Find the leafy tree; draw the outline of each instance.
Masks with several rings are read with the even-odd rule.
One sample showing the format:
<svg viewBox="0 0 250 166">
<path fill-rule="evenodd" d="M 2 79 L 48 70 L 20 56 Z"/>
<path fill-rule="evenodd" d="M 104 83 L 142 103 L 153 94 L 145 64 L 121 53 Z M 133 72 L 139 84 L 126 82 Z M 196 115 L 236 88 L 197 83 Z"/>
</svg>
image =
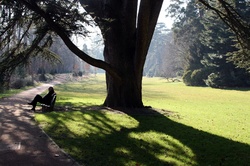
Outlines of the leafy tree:
<svg viewBox="0 0 250 166">
<path fill-rule="evenodd" d="M 151 77 L 156 76 L 160 76 L 161 71 L 160 70 L 161 67 L 164 63 L 164 56 L 165 52 L 163 50 L 168 44 L 169 40 L 168 35 L 169 31 L 166 29 L 165 24 L 159 23 L 158 23 L 156 27 L 149 49 L 146 62 L 145 61 L 144 71 L 144 75 L 150 76 Z"/>
<path fill-rule="evenodd" d="M 213 87 L 236 86 L 249 86 L 249 76 L 244 69 L 240 69 L 235 67 L 232 62 L 228 62 L 228 58 L 227 54 L 234 52 L 238 50 L 234 45 L 235 41 L 231 39 L 236 35 L 227 27 L 227 25 L 223 24 L 222 20 L 218 18 L 217 14 L 213 12 L 205 10 L 198 4 L 194 1 L 190 0 L 187 4 L 186 8 L 181 10 L 174 9 L 177 5 L 169 6 L 174 11 L 181 11 L 183 14 L 176 14 L 183 16 L 178 18 L 178 19 L 174 26 L 177 40 L 183 42 L 188 43 L 187 50 L 188 54 L 187 63 L 186 69 L 183 78 L 184 82 L 188 85 L 200 86 L 206 84 Z"/>
<path fill-rule="evenodd" d="M 53 43 L 50 48 L 51 51 L 58 55 L 59 55 L 61 61 L 62 62 L 54 65 L 53 65 L 46 63 L 45 64 L 41 62 L 44 59 L 40 58 L 36 58 L 35 62 L 30 63 L 30 65 L 34 66 L 38 66 L 40 65 L 35 63 L 38 62 L 44 66 L 45 66 L 46 70 L 46 72 L 48 72 L 52 70 L 56 70 L 59 73 L 68 73 L 72 72 L 73 67 L 74 63 L 78 57 L 75 56 L 65 45 L 61 39 L 62 38 L 56 37 L 53 38 Z"/>
<path fill-rule="evenodd" d="M 32 18 L 37 21 L 36 28 L 48 32 L 55 32 L 62 39 L 69 49 L 84 61 L 92 65 L 103 69 L 106 71 L 107 95 L 104 105 L 112 107 L 143 107 L 141 90 L 142 88 L 142 79 L 143 69 L 148 49 L 154 30 L 162 4 L 163 0 L 141 0 L 137 17 L 137 10 L 138 0 L 133 1 L 125 0 L 120 1 L 116 0 L 107 1 L 97 0 L 82 0 L 80 1 L 84 8 L 89 13 L 100 28 L 104 39 L 104 61 L 95 59 L 91 57 L 76 47 L 70 39 L 70 37 L 73 33 L 78 34 L 84 34 L 85 30 L 83 23 L 88 23 L 88 20 L 86 20 L 85 13 L 80 12 L 78 1 L 40 0 L 36 1 L 30 0 L 15 0 L 11 1 L 3 0 L 2 3 L 4 5 L 13 6 L 22 16 L 25 12 L 26 19 Z"/>
<path fill-rule="evenodd" d="M 182 2 L 178 1 L 171 4 L 168 10 L 170 15 L 177 16 L 176 20 L 173 27 L 173 31 L 175 35 L 176 44 L 182 46 L 184 51 L 182 56 L 186 59 L 186 64 L 184 70 L 183 80 L 186 85 L 196 86 L 197 85 L 205 85 L 204 81 L 201 81 L 207 77 L 206 73 L 207 74 L 206 70 L 202 70 L 204 67 L 201 61 L 206 54 L 207 48 L 203 44 L 201 40 L 201 35 L 204 29 L 204 27 L 201 21 L 203 19 L 204 11 L 196 2 L 195 0 L 190 0 L 187 6 L 180 9 Z"/>
<path fill-rule="evenodd" d="M 172 34 L 171 30 L 166 28 L 165 24 L 161 23 L 158 23 L 155 30 L 149 49 L 146 62 L 145 61 L 144 71 L 144 75 L 152 77 L 154 76 L 161 77 L 176 77 L 177 75 L 183 71 L 181 58 L 177 53 L 178 49 L 174 43 L 173 36 L 173 32 Z"/>
<path fill-rule="evenodd" d="M 29 58 L 39 55 L 49 54 L 52 56 L 45 56 L 43 57 L 54 62 L 58 60 L 58 56 L 52 53 L 47 49 L 51 44 L 51 34 L 43 27 L 39 27 L 40 23 L 38 18 L 34 15 L 30 15 L 30 12 L 26 10 L 19 4 L 12 1 L 1 1 L 0 10 L 0 21 L 2 26 L 0 28 L 0 50 L 1 48 L 0 57 L 0 74 L 1 72 L 0 82 L 0 86 L 8 90 L 11 76 L 17 67 L 27 65 L 29 62 Z M 38 27 L 37 31 L 34 31 L 34 25 L 37 25 Z"/>
<path fill-rule="evenodd" d="M 205 29 L 202 35 L 203 44 L 209 47 L 209 50 L 206 57 L 202 61 L 203 65 L 210 68 L 210 74 L 207 80 L 206 79 L 206 84 L 212 87 L 226 87 L 245 86 L 249 86 L 250 77 L 249 73 L 247 73 L 245 69 L 241 69 L 236 67 L 233 63 L 227 60 L 228 58 L 227 54 L 233 52 L 238 49 L 234 47 L 235 41 L 231 39 L 234 36 L 225 24 L 223 24 L 222 20 L 218 19 L 215 14 L 210 12 L 206 12 L 206 16 L 204 20 Z"/>
<path fill-rule="evenodd" d="M 238 50 L 233 52 L 228 60 L 232 61 L 235 64 L 239 67 L 247 69 L 249 72 L 250 68 L 250 16 L 250 4 L 249 0 L 220 0 L 216 1 L 198 0 L 201 4 L 202 4 L 207 8 L 215 12 L 218 17 L 226 24 L 235 35 L 235 40 L 237 40 L 236 48 L 238 48 Z"/>
</svg>

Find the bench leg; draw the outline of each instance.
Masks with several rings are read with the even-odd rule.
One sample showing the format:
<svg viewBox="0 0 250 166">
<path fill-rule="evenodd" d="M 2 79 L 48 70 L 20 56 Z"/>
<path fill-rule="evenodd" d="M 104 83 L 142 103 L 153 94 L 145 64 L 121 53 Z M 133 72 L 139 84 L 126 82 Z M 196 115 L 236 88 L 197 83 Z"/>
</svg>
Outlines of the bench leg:
<svg viewBox="0 0 250 166">
<path fill-rule="evenodd" d="M 53 107 L 50 107 L 42 106 L 42 112 L 49 112 L 53 111 Z"/>
<path fill-rule="evenodd" d="M 42 112 L 47 112 L 48 108 L 49 107 L 43 106 L 42 107 Z"/>
</svg>

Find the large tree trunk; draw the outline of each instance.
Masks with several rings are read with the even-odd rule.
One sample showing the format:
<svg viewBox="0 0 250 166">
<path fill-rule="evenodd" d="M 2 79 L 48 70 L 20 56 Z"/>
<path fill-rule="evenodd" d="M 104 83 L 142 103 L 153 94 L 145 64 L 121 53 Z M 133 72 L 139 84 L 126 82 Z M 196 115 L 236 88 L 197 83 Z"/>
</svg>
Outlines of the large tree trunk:
<svg viewBox="0 0 250 166">
<path fill-rule="evenodd" d="M 104 53 L 105 62 L 111 65 L 118 73 L 121 79 L 114 77 L 108 73 L 106 73 L 107 95 L 104 105 L 111 107 L 131 107 L 136 108 L 143 107 L 142 96 L 142 81 L 143 67 L 145 62 L 148 49 L 154 30 L 162 4 L 162 0 L 155 2 L 155 0 L 142 0 L 139 13 L 138 27 L 137 24 L 137 0 L 129 1 L 131 0 L 111 0 L 107 1 L 97 0 L 96 1 L 90 0 L 82 0 L 83 5 L 87 5 L 86 10 L 94 17 L 102 32 L 105 46 Z"/>
<path fill-rule="evenodd" d="M 105 35 L 105 49 L 104 53 L 105 61 L 112 65 L 118 72 L 121 77 L 121 80 L 117 79 L 113 77 L 108 73 L 106 73 L 107 93 L 107 97 L 104 104 L 105 106 L 114 107 L 143 107 L 141 91 L 141 81 L 137 80 L 138 75 L 135 62 L 135 46 L 134 35 L 121 32 L 121 29 L 116 31 L 115 28 L 108 31 Z M 125 41 L 124 38 L 128 38 Z M 141 77 L 143 76 L 138 76 Z"/>
<path fill-rule="evenodd" d="M 120 2 L 116 1 L 116 3 L 108 4 L 103 5 L 107 8 L 103 8 L 104 13 L 103 16 L 112 20 L 102 27 L 103 31 L 104 43 L 105 47 L 104 52 L 104 58 L 106 62 L 112 65 L 118 72 L 121 77 L 121 81 L 113 77 L 108 73 L 106 73 L 107 92 L 107 96 L 104 105 L 111 107 L 143 107 L 141 91 L 141 81 L 137 81 L 138 74 L 136 65 L 135 61 L 136 29 L 136 21 L 137 1 L 126 1 Z"/>
</svg>

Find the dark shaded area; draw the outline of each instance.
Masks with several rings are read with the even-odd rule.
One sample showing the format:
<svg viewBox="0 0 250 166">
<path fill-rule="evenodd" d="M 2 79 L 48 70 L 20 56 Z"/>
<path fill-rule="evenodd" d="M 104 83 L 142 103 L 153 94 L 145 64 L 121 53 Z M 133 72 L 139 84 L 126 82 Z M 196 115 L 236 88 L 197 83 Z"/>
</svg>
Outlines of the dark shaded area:
<svg viewBox="0 0 250 166">
<path fill-rule="evenodd" d="M 71 152 L 77 153 L 79 156 L 72 156 L 85 165 L 98 165 L 102 166 L 109 165 L 124 165 L 130 161 L 135 161 L 139 165 L 155 165 L 159 166 L 164 165 L 178 165 L 181 163 L 185 165 L 195 165 L 192 160 L 196 161 L 198 165 L 225 165 L 229 166 L 242 165 L 247 165 L 250 161 L 250 145 L 238 142 L 216 135 L 199 130 L 174 121 L 166 116 L 175 116 L 174 113 L 162 110 L 161 109 L 162 114 L 150 108 L 146 109 L 138 109 L 134 110 L 128 109 L 113 110 L 95 106 L 96 107 L 88 107 L 76 108 L 83 111 L 79 112 L 80 119 L 79 124 L 83 128 L 87 127 L 82 122 L 86 122 L 91 125 L 91 126 L 100 130 L 100 132 L 95 134 L 90 134 L 87 136 L 76 135 L 71 132 L 64 123 L 65 121 L 69 120 L 76 121 L 64 112 L 56 113 L 49 113 L 45 115 L 57 122 L 47 130 L 58 143 L 69 142 L 64 148 Z M 122 126 L 119 131 L 112 125 L 119 126 L 120 124 L 109 119 L 105 114 L 106 111 L 113 111 L 121 114 L 125 113 L 133 119 L 135 119 L 140 124 L 135 128 L 129 128 Z M 140 138 L 135 138 L 131 137 L 131 133 L 144 133 L 147 132 L 154 132 L 161 133 L 164 145 L 157 142 L 148 142 Z M 172 161 L 163 161 L 156 157 L 157 154 L 164 154 L 174 160 Z M 127 149 L 130 153 L 125 153 L 121 151 L 117 151 L 120 147 Z M 191 149 L 195 156 L 189 156 L 186 149 Z M 111 134 L 105 134 L 105 129 L 111 130 Z M 80 149 L 80 153 L 75 151 L 76 147 Z M 86 114 L 91 117 L 91 120 L 85 117 Z M 100 127 L 100 123 L 106 127 L 104 129 Z M 171 141 L 170 137 L 176 139 L 176 141 Z M 185 149 L 181 144 L 185 145 Z M 174 148 L 174 152 L 170 150 Z"/>
<path fill-rule="evenodd" d="M 28 111 L 31 107 L 26 104 L 35 94 L 47 89 L 47 84 L 39 87 L 26 91 L 12 97 L 0 99 L 0 166 L 75 166 L 79 165 L 69 156 L 65 153 L 49 138 L 47 136 L 37 125 L 34 120 L 34 116 L 33 112 Z"/>
</svg>

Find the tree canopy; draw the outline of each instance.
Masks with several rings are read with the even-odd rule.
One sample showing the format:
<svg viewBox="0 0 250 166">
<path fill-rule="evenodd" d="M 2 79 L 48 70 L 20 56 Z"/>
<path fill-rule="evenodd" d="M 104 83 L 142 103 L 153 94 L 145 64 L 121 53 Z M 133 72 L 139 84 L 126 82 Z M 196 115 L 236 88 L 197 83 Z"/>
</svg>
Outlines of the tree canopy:
<svg viewBox="0 0 250 166">
<path fill-rule="evenodd" d="M 199 2 L 209 9 L 215 12 L 221 19 L 230 29 L 235 35 L 235 37 L 238 42 L 239 43 L 235 46 L 239 49 L 233 53 L 229 59 L 233 62 L 238 66 L 242 68 L 247 68 L 245 69 L 250 70 L 250 1 L 246 0 L 238 0 L 234 1 L 230 0 L 220 0 L 213 2 L 212 0 L 211 2 L 203 0 L 199 0 Z"/>
<path fill-rule="evenodd" d="M 177 42 L 185 46 L 187 53 L 186 55 L 187 59 L 187 65 L 185 69 L 183 80 L 187 85 L 202 86 L 206 85 L 214 87 L 241 86 L 249 86 L 249 67 L 250 61 L 249 48 L 247 48 L 247 38 L 239 36 L 238 31 L 243 31 L 244 29 L 234 31 L 233 27 L 239 25 L 230 25 L 234 22 L 227 19 L 242 19 L 242 24 L 247 22 L 248 14 L 247 1 L 241 1 L 240 5 L 235 4 L 236 8 L 229 8 L 233 10 L 241 11 L 241 17 L 232 15 L 230 16 L 236 18 L 227 18 L 229 17 L 225 12 L 223 16 L 218 17 L 218 13 L 211 10 L 202 4 L 192 0 L 187 3 L 186 8 L 179 9 L 180 5 L 175 4 L 175 3 L 170 6 L 169 12 L 178 16 L 179 16 L 173 27 Z M 220 3 L 211 1 L 205 5 L 211 5 L 218 8 L 213 8 L 219 11 Z M 248 24 L 244 24 L 244 26 L 249 26 Z M 224 11 L 221 8 L 220 11 Z M 229 5 L 232 7 L 233 4 Z"/>
</svg>

